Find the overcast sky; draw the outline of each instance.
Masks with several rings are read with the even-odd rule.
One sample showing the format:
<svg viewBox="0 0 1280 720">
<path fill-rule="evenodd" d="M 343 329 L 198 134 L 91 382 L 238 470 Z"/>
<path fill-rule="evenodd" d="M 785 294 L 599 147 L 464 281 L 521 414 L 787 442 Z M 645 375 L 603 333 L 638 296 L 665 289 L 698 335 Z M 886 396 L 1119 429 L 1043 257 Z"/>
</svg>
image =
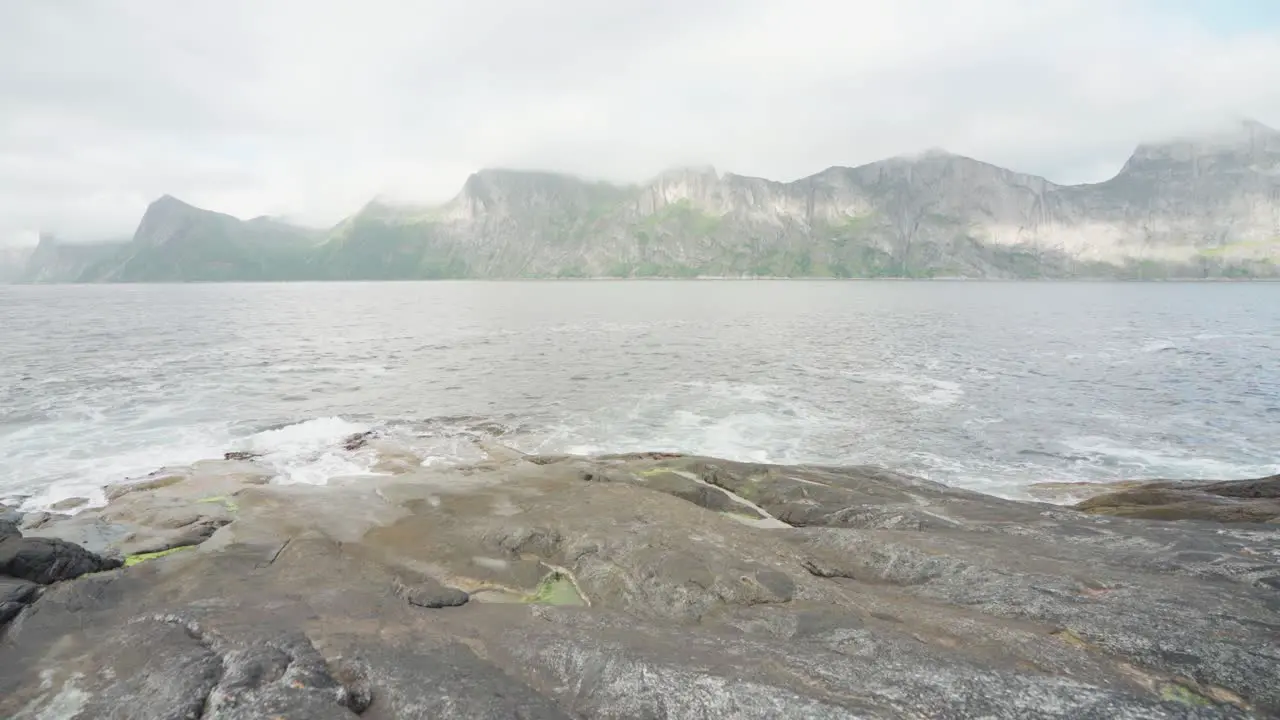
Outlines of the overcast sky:
<svg viewBox="0 0 1280 720">
<path fill-rule="evenodd" d="M 1246 116 L 1280 127 L 1280 0 L 402 0 L 0 0 L 0 243 L 30 241 L 42 228 L 76 241 L 131 234 L 147 203 L 164 193 L 246 218 L 269 213 L 316 225 L 332 224 L 378 194 L 425 201 L 447 200 L 476 168 L 495 166 L 550 169 L 636 182 L 676 164 L 711 163 L 720 170 L 790 180 L 824 169 L 939 147 L 1062 182 L 1098 181 L 1114 173 L 1136 143 Z"/>
</svg>

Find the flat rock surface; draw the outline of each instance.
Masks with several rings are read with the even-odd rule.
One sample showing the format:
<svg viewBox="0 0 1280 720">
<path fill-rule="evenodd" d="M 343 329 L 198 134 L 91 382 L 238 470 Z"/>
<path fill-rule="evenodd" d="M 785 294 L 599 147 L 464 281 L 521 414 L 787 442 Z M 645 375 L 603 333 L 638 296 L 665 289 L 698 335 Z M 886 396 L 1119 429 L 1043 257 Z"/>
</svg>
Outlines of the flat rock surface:
<svg viewBox="0 0 1280 720">
<path fill-rule="evenodd" d="M 665 454 L 534 457 L 495 449 L 493 460 L 468 467 L 335 481 L 326 486 L 274 485 L 245 457 L 160 473 L 113 497 L 108 506 L 44 521 L 34 533 L 71 541 L 126 564 L 34 590 L 0 584 L 0 596 L 25 594 L 0 640 L 0 717 L 29 718 L 837 718 L 1219 718 L 1280 716 L 1280 527 L 1273 523 L 1135 519 L 989 497 L 878 468 L 771 466 Z M 1239 485 L 1216 497 L 1251 500 L 1271 492 Z"/>
</svg>

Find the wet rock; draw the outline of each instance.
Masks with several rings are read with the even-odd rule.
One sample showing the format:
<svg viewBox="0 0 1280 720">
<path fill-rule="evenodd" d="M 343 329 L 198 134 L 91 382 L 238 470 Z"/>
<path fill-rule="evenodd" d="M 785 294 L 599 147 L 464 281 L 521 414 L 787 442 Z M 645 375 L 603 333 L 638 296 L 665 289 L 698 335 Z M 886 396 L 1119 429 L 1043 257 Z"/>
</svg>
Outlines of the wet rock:
<svg viewBox="0 0 1280 720">
<path fill-rule="evenodd" d="M 1025 489 L 1031 497 L 1050 502 L 1078 502 L 1097 495 L 1131 488 L 1143 485 L 1144 481 L 1087 482 L 1083 481 L 1048 481 L 1030 484 Z"/>
<path fill-rule="evenodd" d="M 374 450 L 378 459 L 372 468 L 374 472 L 385 474 L 401 474 L 421 468 L 424 459 L 407 447 L 383 440 L 375 440 L 366 443 L 366 446 Z"/>
<path fill-rule="evenodd" d="M 136 481 L 108 486 L 104 491 L 107 501 L 113 501 L 130 493 L 158 489 L 176 484 L 186 479 L 186 475 L 178 473 L 161 473 Z"/>
<path fill-rule="evenodd" d="M 35 530 L 43 527 L 52 522 L 56 522 L 71 516 L 60 513 L 51 513 L 43 511 L 38 511 L 25 514 L 19 527 L 23 530 Z"/>
<path fill-rule="evenodd" d="M 0 541 L 12 536 L 16 536 L 21 537 L 21 532 L 16 522 L 8 520 L 0 520 Z"/>
<path fill-rule="evenodd" d="M 1228 718 L 1279 715 L 1280 531 L 1269 525 L 1158 522 L 1085 514 L 1055 505 L 1000 500 L 876 468 L 781 467 L 657 453 L 602 458 L 521 456 L 454 469 L 416 469 L 394 477 L 362 477 L 321 486 L 255 485 L 241 463 L 223 461 L 184 471 L 182 483 L 129 493 L 40 530 L 93 536 L 114 550 L 217 520 L 198 552 L 50 586 L 7 626 L 0 675 L 0 716 L 77 716 L 337 717 L 620 718 L 651 717 Z M 1269 492 L 1232 485 L 1236 494 Z"/>
<path fill-rule="evenodd" d="M 1280 475 L 1260 479 L 1211 483 L 1196 483 L 1157 481 L 1092 497 L 1074 506 L 1078 510 L 1095 514 L 1158 520 L 1196 520 L 1233 523 L 1280 523 Z"/>
<path fill-rule="evenodd" d="M 84 574 L 121 567 L 122 561 L 116 558 L 104 558 L 77 545 L 60 539 L 11 535 L 0 541 L 0 574 L 44 585 L 74 578 Z"/>
<path fill-rule="evenodd" d="M 17 525 L 21 524 L 23 517 L 23 513 L 15 508 L 10 507 L 0 503 L 0 523 L 11 523 Z"/>
<path fill-rule="evenodd" d="M 365 431 L 350 435 L 343 440 L 343 448 L 348 451 L 355 451 L 364 447 L 369 441 L 375 437 L 375 431 Z"/>
<path fill-rule="evenodd" d="M 59 511 L 59 512 L 76 509 L 84 506 L 89 502 L 87 498 L 79 497 L 71 497 L 54 503 L 49 506 L 51 510 Z"/>
<path fill-rule="evenodd" d="M 7 623 L 17 615 L 24 607 L 32 602 L 39 596 L 40 586 L 28 581 L 14 578 L 0 577 L 0 625 Z"/>
<path fill-rule="evenodd" d="M 262 454 L 250 451 L 232 451 L 224 453 L 223 460 L 234 461 L 251 461 L 261 457 Z"/>
<path fill-rule="evenodd" d="M 470 598 L 469 594 L 459 589 L 446 586 L 432 579 L 426 579 L 412 585 L 397 587 L 398 592 L 410 605 L 426 608 L 433 608 L 456 607 L 466 604 Z"/>
<path fill-rule="evenodd" d="M 1280 499 L 1280 474 L 1264 478 L 1235 481 L 1227 481 L 1207 484 L 1199 487 L 1201 491 L 1212 494 L 1227 497 L 1262 499 Z"/>
</svg>

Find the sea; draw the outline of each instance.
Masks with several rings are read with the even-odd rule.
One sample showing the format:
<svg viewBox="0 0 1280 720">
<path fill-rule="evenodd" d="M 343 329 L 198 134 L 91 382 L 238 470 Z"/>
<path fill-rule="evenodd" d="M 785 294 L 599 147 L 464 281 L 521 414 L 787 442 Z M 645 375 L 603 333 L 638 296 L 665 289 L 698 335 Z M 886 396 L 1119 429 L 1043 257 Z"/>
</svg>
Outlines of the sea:
<svg viewBox="0 0 1280 720">
<path fill-rule="evenodd" d="M 1182 480 L 1244 478 L 1280 473 L 1280 283 L 1064 283 L 859 281 L 589 281 L 0 286 L 0 501 L 34 511 L 75 496 L 102 503 L 104 486 L 234 451 L 254 452 L 280 483 L 316 483 L 379 472 L 379 450 L 344 450 L 343 438 L 372 429 L 414 465 L 444 467 L 481 460 L 485 441 L 532 453 L 594 453 L 665 450 L 768 463 L 875 464 L 1003 497 L 1026 497 L 1036 483 L 1155 478 Z"/>
</svg>

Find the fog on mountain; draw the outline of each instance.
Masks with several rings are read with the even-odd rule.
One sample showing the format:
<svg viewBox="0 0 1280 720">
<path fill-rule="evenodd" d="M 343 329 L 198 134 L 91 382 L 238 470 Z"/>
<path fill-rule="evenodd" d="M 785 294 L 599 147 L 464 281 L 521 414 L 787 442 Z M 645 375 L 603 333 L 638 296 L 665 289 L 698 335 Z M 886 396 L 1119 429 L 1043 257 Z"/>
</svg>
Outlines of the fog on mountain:
<svg viewBox="0 0 1280 720">
<path fill-rule="evenodd" d="M 150 204 L 131 241 L 66 245 L 46 236 L 30 254 L 0 257 L 6 278 L 29 282 L 117 282 L 383 279 L 644 277 L 1009 278 L 1215 278 L 1280 276 L 1280 132 L 1250 120 L 1225 133 L 1139 146 L 1117 175 L 1101 183 L 1066 186 L 939 150 L 852 168 L 836 167 L 787 183 L 699 168 L 672 169 L 641 185 L 615 185 L 547 172 L 489 169 L 474 173 L 452 200 L 440 206 L 409 206 L 375 201 L 327 231 L 296 227 L 267 218 L 244 221 L 166 196 Z"/>
</svg>

